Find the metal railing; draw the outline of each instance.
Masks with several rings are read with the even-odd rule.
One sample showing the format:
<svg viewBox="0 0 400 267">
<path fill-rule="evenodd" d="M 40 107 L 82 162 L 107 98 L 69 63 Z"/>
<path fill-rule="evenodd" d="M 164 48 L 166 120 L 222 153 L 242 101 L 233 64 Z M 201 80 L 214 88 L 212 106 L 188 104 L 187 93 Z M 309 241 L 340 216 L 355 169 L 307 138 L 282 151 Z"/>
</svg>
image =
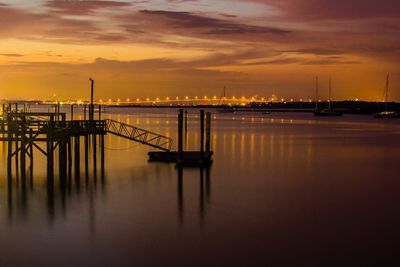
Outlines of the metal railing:
<svg viewBox="0 0 400 267">
<path fill-rule="evenodd" d="M 106 131 L 112 134 L 131 140 L 162 150 L 166 151 L 170 151 L 173 141 L 171 138 L 149 131 L 130 125 L 113 120 L 107 118 L 106 123 Z"/>
</svg>

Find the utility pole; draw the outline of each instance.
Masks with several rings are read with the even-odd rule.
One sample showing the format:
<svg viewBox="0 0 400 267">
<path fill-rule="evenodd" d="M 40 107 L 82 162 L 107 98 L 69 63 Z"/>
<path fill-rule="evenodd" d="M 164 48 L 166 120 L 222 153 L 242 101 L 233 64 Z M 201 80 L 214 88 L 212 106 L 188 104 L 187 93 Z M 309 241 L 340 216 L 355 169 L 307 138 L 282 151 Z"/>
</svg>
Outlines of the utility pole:
<svg viewBox="0 0 400 267">
<path fill-rule="evenodd" d="M 94 91 L 94 80 L 91 78 L 89 79 L 91 83 L 91 98 L 89 110 L 89 120 L 93 120 L 94 118 L 94 107 L 93 103 Z"/>
</svg>

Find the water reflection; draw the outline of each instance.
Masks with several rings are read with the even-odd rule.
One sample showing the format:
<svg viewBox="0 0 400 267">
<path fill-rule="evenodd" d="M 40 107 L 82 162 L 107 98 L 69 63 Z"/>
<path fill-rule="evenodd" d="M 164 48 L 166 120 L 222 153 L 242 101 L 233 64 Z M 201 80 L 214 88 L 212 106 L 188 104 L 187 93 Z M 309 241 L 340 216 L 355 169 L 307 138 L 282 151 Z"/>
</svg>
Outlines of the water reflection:
<svg viewBox="0 0 400 267">
<path fill-rule="evenodd" d="M 199 200 L 198 213 L 199 225 L 204 228 L 207 213 L 210 207 L 211 189 L 210 167 L 204 168 L 200 167 L 198 171 L 199 179 L 198 189 L 199 195 Z M 177 188 L 178 210 L 178 218 L 179 226 L 182 227 L 184 226 L 185 213 L 184 204 L 184 168 L 179 166 L 175 169 L 177 169 Z"/>
<path fill-rule="evenodd" d="M 73 185 L 73 180 L 69 178 L 64 179 L 57 177 L 47 177 L 46 179 L 34 184 L 30 179 L 20 179 L 16 176 L 9 176 L 7 179 L 7 199 L 8 219 L 11 223 L 15 217 L 15 213 L 21 215 L 23 220 L 28 215 L 30 206 L 36 206 L 38 200 L 41 201 L 43 195 L 45 195 L 45 200 L 39 205 L 39 209 L 46 210 L 46 212 L 49 223 L 53 223 L 56 219 L 58 214 L 65 216 L 67 211 L 68 201 L 82 194 L 82 190 L 80 190 L 80 184 L 79 180 L 75 180 L 75 188 Z M 95 213 L 95 204 L 94 197 L 98 188 L 98 184 L 92 175 L 85 185 L 85 194 L 88 198 L 90 206 L 91 213 Z M 105 176 L 102 172 L 101 183 L 102 192 L 105 193 Z M 90 216 L 90 224 L 94 226 L 95 220 L 95 216 Z M 33 211 L 37 212 L 38 210 Z"/>
</svg>

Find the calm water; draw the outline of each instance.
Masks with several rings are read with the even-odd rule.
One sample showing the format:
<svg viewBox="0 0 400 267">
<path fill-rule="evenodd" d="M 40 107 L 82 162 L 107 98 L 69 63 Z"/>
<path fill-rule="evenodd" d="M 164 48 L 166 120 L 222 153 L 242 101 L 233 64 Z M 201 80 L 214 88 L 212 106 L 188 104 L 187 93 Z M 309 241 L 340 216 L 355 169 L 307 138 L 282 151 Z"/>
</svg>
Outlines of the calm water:
<svg viewBox="0 0 400 267">
<path fill-rule="evenodd" d="M 62 186 L 56 176 L 54 187 L 47 186 L 45 158 L 35 151 L 34 177 L 24 182 L 15 173 L 12 182 L 8 182 L 6 175 L 6 145 L 0 144 L 0 266 L 306 266 L 355 266 L 386 265 L 399 253 L 400 197 L 400 120 L 387 121 L 355 116 L 317 119 L 310 114 L 282 114 L 262 115 L 213 113 L 212 146 L 215 152 L 214 163 L 210 169 L 184 169 L 180 180 L 174 164 L 147 163 L 147 152 L 153 149 L 110 135 L 106 137 L 106 160 L 104 176 L 94 171 L 91 157 L 88 180 L 81 163 L 81 178 L 78 182 L 73 176 L 69 184 Z M 109 109 L 105 116 L 171 136 L 176 140 L 176 110 L 124 109 Z M 199 143 L 197 110 L 190 110 L 189 130 L 187 148 L 196 149 Z"/>
</svg>

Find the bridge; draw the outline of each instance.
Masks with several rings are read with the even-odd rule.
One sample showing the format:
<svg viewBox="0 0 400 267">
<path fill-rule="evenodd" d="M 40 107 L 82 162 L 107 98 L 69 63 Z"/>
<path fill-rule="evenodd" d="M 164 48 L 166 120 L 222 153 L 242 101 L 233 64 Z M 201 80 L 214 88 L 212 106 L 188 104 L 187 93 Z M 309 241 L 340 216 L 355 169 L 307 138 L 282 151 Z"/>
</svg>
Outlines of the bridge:
<svg viewBox="0 0 400 267">
<path fill-rule="evenodd" d="M 164 106 L 187 106 L 210 105 L 247 105 L 251 103 L 269 103 L 278 101 L 275 96 L 269 97 L 264 97 L 254 96 L 248 97 L 244 96 L 238 97 L 234 96 L 230 97 L 204 96 L 200 97 L 196 96 L 177 96 L 173 97 L 154 97 L 138 98 L 116 99 L 100 99 L 94 102 L 95 104 L 104 105 L 144 105 L 149 106 L 153 105 Z M 53 100 L 51 101 L 44 101 L 43 104 L 55 104 L 59 103 L 72 104 L 88 104 L 90 101 L 82 100 Z M 278 99 L 282 102 L 288 101 L 286 102 L 296 101 L 292 99 Z M 300 101 L 304 101 L 301 98 Z"/>
</svg>

